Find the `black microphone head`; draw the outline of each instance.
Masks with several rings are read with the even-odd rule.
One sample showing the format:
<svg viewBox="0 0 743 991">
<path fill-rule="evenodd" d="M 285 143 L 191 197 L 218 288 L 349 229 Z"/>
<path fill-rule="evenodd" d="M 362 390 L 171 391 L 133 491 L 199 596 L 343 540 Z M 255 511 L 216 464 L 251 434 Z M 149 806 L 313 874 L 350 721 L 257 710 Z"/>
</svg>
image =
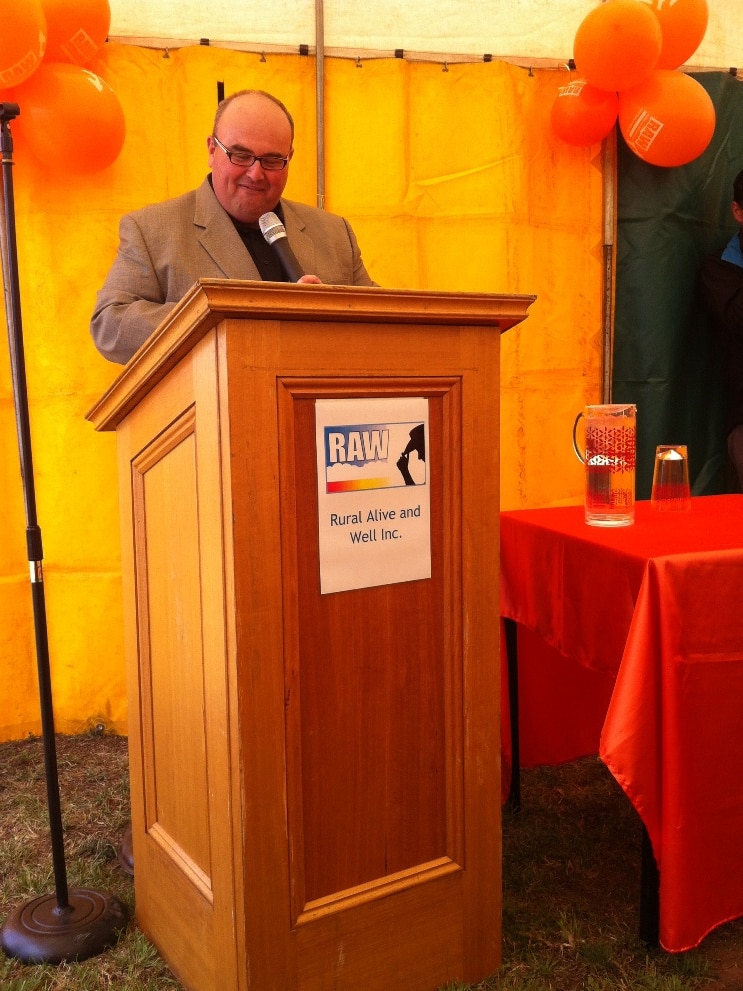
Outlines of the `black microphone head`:
<svg viewBox="0 0 743 991">
<path fill-rule="evenodd" d="M 287 237 L 285 228 L 276 214 L 272 212 L 267 212 L 260 217 L 258 222 L 261 231 L 265 239 L 269 244 L 273 244 L 277 239 Z"/>
</svg>

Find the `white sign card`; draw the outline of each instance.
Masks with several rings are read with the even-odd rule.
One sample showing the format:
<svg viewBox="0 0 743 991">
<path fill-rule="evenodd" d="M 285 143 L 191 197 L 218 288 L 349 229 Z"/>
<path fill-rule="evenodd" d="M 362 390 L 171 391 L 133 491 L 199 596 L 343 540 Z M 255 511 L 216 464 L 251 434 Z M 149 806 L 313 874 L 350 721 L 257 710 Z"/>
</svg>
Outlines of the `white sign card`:
<svg viewBox="0 0 743 991">
<path fill-rule="evenodd" d="M 430 513 L 430 465 L 428 459 L 428 400 L 421 397 L 403 398 L 345 399 L 316 400 L 316 441 L 318 488 L 320 577 L 322 594 L 431 578 Z"/>
</svg>

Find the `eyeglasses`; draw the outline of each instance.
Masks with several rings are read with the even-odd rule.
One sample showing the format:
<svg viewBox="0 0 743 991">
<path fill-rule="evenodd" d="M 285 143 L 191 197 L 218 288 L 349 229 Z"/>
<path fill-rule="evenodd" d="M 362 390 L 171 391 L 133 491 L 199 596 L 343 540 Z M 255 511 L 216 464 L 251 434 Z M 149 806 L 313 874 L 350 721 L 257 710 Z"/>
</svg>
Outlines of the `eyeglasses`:
<svg viewBox="0 0 743 991">
<path fill-rule="evenodd" d="M 222 142 L 214 135 L 212 135 L 213 139 L 218 146 L 224 153 L 232 165 L 249 168 L 252 167 L 255 162 L 259 162 L 261 168 L 266 171 L 279 171 L 285 168 L 289 160 L 289 156 L 283 157 L 274 155 L 262 156 L 257 156 L 249 152 L 231 150 L 224 146 Z"/>
</svg>

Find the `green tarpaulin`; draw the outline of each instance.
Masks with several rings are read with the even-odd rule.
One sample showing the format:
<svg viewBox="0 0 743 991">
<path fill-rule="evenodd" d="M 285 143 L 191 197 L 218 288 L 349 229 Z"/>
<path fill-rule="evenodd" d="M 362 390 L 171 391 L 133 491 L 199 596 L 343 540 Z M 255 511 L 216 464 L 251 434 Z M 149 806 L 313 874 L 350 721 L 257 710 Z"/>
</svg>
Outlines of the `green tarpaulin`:
<svg viewBox="0 0 743 991">
<path fill-rule="evenodd" d="M 730 488 L 730 476 L 726 464 L 721 381 L 721 359 L 716 334 L 699 294 L 698 273 L 704 255 L 725 245 L 736 228 L 730 209 L 733 177 L 743 168 L 743 84 L 728 73 L 694 74 L 712 98 L 717 113 L 713 141 L 701 156 L 683 167 L 664 168 L 644 163 L 618 138 L 618 215 L 616 292 L 612 401 L 637 404 L 637 498 L 649 498 L 655 449 L 658 444 L 688 444 L 693 494 L 710 494 Z"/>
</svg>

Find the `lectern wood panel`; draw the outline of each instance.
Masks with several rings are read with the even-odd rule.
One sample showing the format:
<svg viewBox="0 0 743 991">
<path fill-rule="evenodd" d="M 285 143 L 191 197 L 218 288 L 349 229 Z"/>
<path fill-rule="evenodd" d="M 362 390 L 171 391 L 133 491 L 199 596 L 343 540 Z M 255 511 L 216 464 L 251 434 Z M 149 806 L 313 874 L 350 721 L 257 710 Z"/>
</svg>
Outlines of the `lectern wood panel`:
<svg viewBox="0 0 743 991">
<path fill-rule="evenodd" d="M 187 988 L 202 989 L 229 987 L 237 972 L 243 929 L 235 913 L 240 851 L 234 833 L 239 797 L 233 802 L 235 755 L 230 744 L 228 635 L 225 623 L 225 604 L 230 593 L 224 569 L 230 546 L 223 525 L 222 486 L 215 340 L 203 340 L 161 385 L 156 396 L 148 395 L 120 431 L 121 495 L 131 509 L 122 515 L 123 557 L 130 593 L 126 598 L 129 635 L 128 693 L 130 709 L 130 768 L 138 919 Z"/>
<path fill-rule="evenodd" d="M 280 424 L 290 418 L 280 437 L 280 446 L 294 451 L 294 463 L 285 460 L 280 482 L 294 508 L 284 515 L 289 531 L 282 539 L 296 542 L 297 567 L 284 572 L 298 577 L 297 616 L 287 616 L 288 641 L 294 654 L 287 670 L 287 738 L 290 767 L 289 823 L 295 873 L 293 917 L 322 906 L 328 911 L 336 895 L 365 886 L 374 894 L 393 876 L 398 887 L 403 873 L 411 880 L 420 872 L 461 862 L 462 744 L 461 707 L 450 702 L 461 697 L 461 651 L 457 649 L 461 601 L 447 601 L 446 589 L 461 589 L 460 560 L 451 551 L 459 546 L 457 516 L 444 517 L 444 492 L 457 502 L 461 474 L 455 452 L 443 457 L 442 430 L 444 401 L 459 424 L 459 381 L 417 382 L 409 378 L 361 383 L 315 381 L 310 387 L 284 381 Z M 341 390 L 346 397 L 422 395 L 429 399 L 429 448 L 426 456 L 431 469 L 432 579 L 320 595 L 317 482 L 315 454 L 315 399 L 337 398 Z"/>
</svg>

